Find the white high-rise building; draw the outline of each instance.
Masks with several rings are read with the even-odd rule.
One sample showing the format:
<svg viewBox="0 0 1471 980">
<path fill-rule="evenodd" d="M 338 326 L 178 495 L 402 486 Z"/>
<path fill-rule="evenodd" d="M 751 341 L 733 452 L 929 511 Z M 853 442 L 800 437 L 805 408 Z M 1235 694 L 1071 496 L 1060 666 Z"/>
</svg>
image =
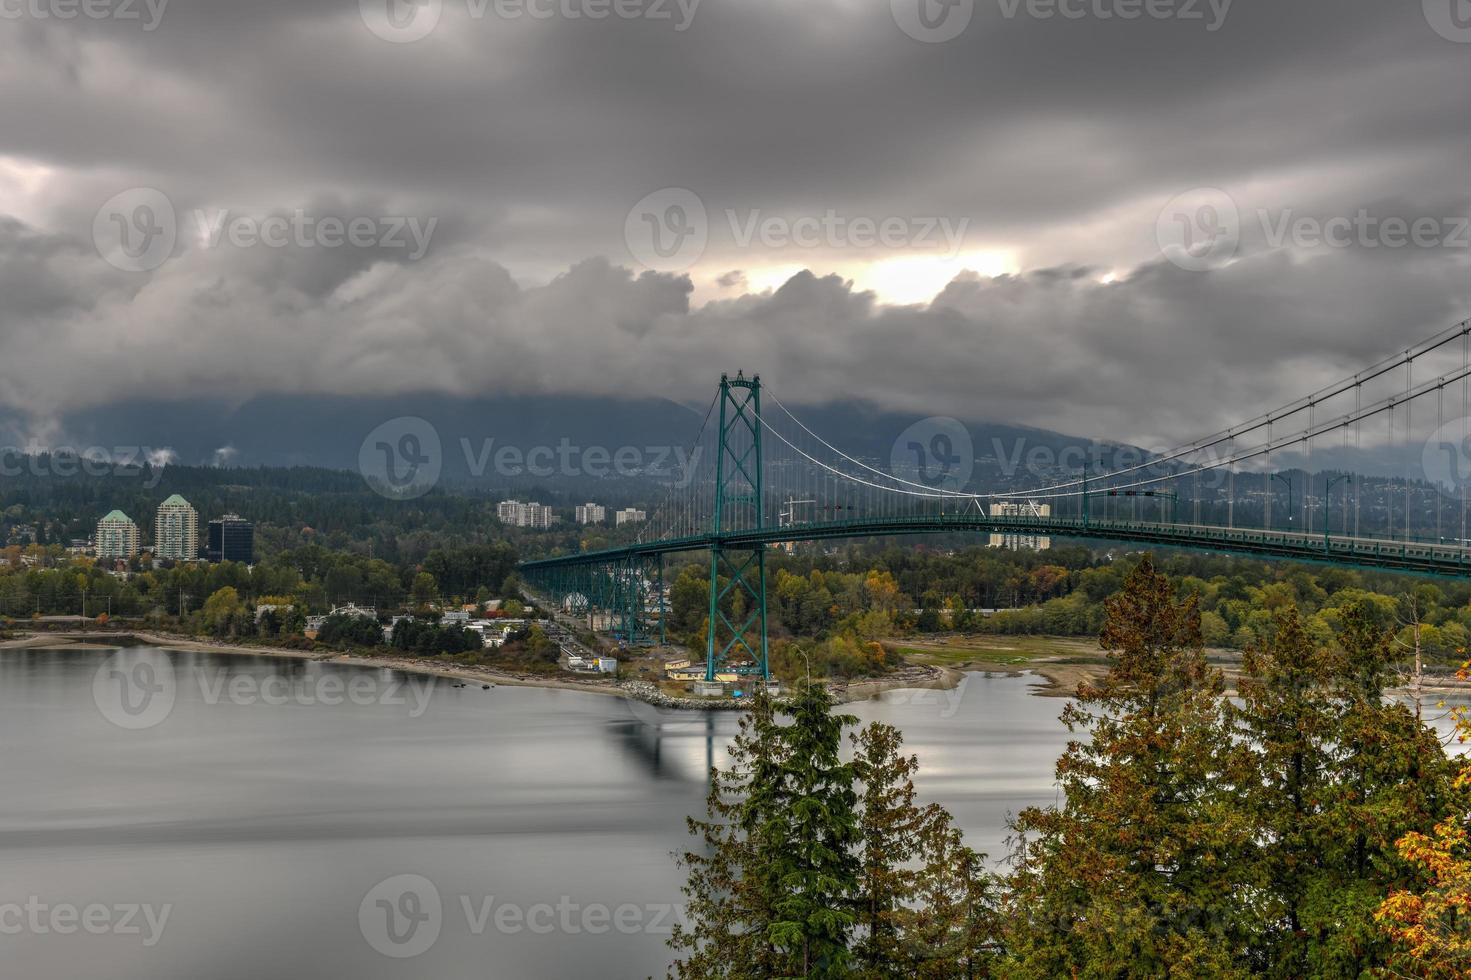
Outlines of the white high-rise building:
<svg viewBox="0 0 1471 980">
<path fill-rule="evenodd" d="M 1006 501 L 990 503 L 990 516 L 1005 518 L 1051 518 L 1052 512 L 1051 504 L 1040 504 L 1030 501 L 1024 502 Z M 992 533 L 989 537 L 989 546 L 995 548 L 1005 548 L 1009 550 L 1029 549 L 1038 551 L 1050 549 L 1051 537 L 1026 534 L 1006 533 Z"/>
<path fill-rule="evenodd" d="M 96 532 L 96 552 L 99 558 L 133 558 L 139 553 L 139 530 L 136 523 L 120 510 L 114 510 L 98 521 Z"/>
<path fill-rule="evenodd" d="M 599 524 L 604 522 L 606 518 L 606 508 L 602 505 L 590 502 L 576 507 L 576 522 L 584 525 L 591 524 Z"/>
<path fill-rule="evenodd" d="M 499 502 L 497 509 L 498 519 L 503 523 L 511 526 L 541 528 L 547 528 L 555 519 L 552 509 L 549 505 L 544 505 L 536 502 L 524 503 L 512 500 Z"/>
<path fill-rule="evenodd" d="M 198 558 L 199 546 L 199 520 L 197 511 L 183 498 L 176 494 L 167 498 L 159 507 L 156 515 L 154 557 L 180 560 L 192 560 Z"/>
<path fill-rule="evenodd" d="M 620 526 L 626 523 L 639 522 L 646 520 L 646 512 L 642 510 L 633 508 L 626 508 L 615 511 L 615 526 Z"/>
</svg>

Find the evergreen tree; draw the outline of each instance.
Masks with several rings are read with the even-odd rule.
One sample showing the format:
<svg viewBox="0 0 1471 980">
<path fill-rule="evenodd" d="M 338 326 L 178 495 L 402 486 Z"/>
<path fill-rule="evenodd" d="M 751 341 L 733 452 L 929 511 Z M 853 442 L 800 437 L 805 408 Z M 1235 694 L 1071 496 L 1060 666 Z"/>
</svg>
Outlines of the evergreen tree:
<svg viewBox="0 0 1471 980">
<path fill-rule="evenodd" d="M 1428 834 L 1413 832 L 1398 840 L 1397 848 L 1401 857 L 1426 876 L 1426 884 L 1421 888 L 1396 890 L 1380 907 L 1374 916 L 1389 937 L 1400 945 L 1390 964 L 1395 973 L 1435 980 L 1451 980 L 1471 975 L 1471 833 L 1471 763 L 1462 758 L 1455 782 L 1455 802 L 1450 814 Z M 1471 737 L 1471 715 L 1457 708 L 1456 739 L 1463 744 Z M 1471 679 L 1471 663 L 1457 672 L 1460 680 Z"/>
<path fill-rule="evenodd" d="M 1096 685 L 1084 684 L 1062 716 L 1069 729 L 1086 737 L 1070 743 L 1055 770 L 1064 798 L 1059 807 L 1025 809 L 1016 820 L 1010 902 L 1012 973 L 1024 977 L 1244 976 L 1247 932 L 1240 907 L 1242 858 L 1252 838 L 1231 779 L 1241 764 L 1227 718 L 1220 672 L 1207 666 L 1202 649 L 1200 619 L 1193 596 L 1179 602 L 1147 556 L 1132 572 L 1122 592 L 1109 601 L 1101 642 L 1112 662 L 1108 675 Z"/>
<path fill-rule="evenodd" d="M 856 773 L 861 783 L 861 843 L 858 916 L 863 936 L 855 949 L 865 977 L 900 976 L 900 921 L 905 903 L 913 900 L 918 890 L 918 873 L 911 865 L 918 855 L 926 815 L 917 804 L 912 778 L 918 767 L 917 757 L 901 755 L 902 736 L 895 727 L 875 722 L 851 737 L 854 745 Z"/>
<path fill-rule="evenodd" d="M 769 852 L 778 891 L 773 907 L 775 917 L 767 932 L 773 944 L 788 955 L 787 970 L 781 976 L 816 978 L 848 976 L 850 960 L 849 938 L 855 919 L 851 906 L 858 891 L 859 864 L 854 852 L 859 838 L 854 763 L 840 761 L 842 728 L 856 720 L 851 716 L 831 713 L 832 697 L 822 685 L 808 683 L 799 688 L 791 709 L 792 724 L 782 729 L 786 747 L 776 810 L 758 830 L 761 849 Z"/>
<path fill-rule="evenodd" d="M 1418 721 L 1409 707 L 1385 697 L 1395 659 L 1392 631 L 1376 624 L 1372 609 L 1364 602 L 1348 607 L 1338 639 L 1341 659 L 1335 672 L 1336 742 L 1333 764 L 1335 776 L 1327 799 L 1327 818 L 1334 830 L 1320 845 L 1321 860 L 1328 874 L 1312 898 L 1307 928 L 1320 938 L 1308 968 L 1315 976 L 1354 977 L 1383 966 L 1393 951 L 1391 942 L 1374 921 L 1374 912 L 1392 891 L 1417 887 L 1424 882 L 1414 867 L 1401 858 L 1395 842 L 1410 833 L 1430 833 L 1448 811 L 1454 774 L 1435 734 Z"/>
<path fill-rule="evenodd" d="M 979 977 L 995 955 L 995 924 L 991 876 L 986 869 L 984 856 L 966 847 L 948 812 L 938 805 L 919 806 L 912 779 L 918 770 L 918 757 L 901 754 L 902 734 L 892 726 L 874 722 L 853 736 L 856 769 L 861 788 L 859 803 L 861 840 L 858 909 L 857 975 L 867 978 L 908 977 Z"/>
<path fill-rule="evenodd" d="M 859 868 L 857 849 L 860 836 L 854 764 L 839 759 L 843 728 L 854 720 L 831 712 L 832 698 L 819 684 L 801 687 L 789 708 L 791 724 L 779 724 L 769 697 L 759 690 L 730 750 L 731 767 L 712 771 L 705 818 L 687 821 L 700 846 L 678 859 L 687 872 L 688 922 L 677 927 L 669 945 L 681 954 L 670 975 L 682 979 L 780 977 L 820 978 L 849 976 Z"/>
<path fill-rule="evenodd" d="M 728 769 L 711 768 L 705 819 L 689 818 L 686 825 L 699 846 L 680 855 L 677 862 L 686 870 L 687 923 L 676 924 L 668 945 L 683 956 L 674 963 L 670 976 L 686 980 L 742 980 L 777 976 L 778 954 L 768 937 L 777 885 L 768 862 L 769 848 L 761 846 L 759 831 L 771 822 L 786 749 L 770 698 L 758 690 L 729 750 L 731 761 Z"/>
<path fill-rule="evenodd" d="M 1001 952 L 997 939 L 1000 932 L 995 893 L 995 880 L 986 867 L 985 856 L 966 846 L 949 813 L 935 803 L 923 809 L 918 842 L 919 867 L 913 901 L 901 908 L 899 918 L 903 940 L 901 976 L 938 980 L 990 977 Z"/>
<path fill-rule="evenodd" d="M 1328 806 L 1333 782 L 1332 755 L 1338 725 L 1332 690 L 1334 679 L 1333 656 L 1308 637 L 1296 608 L 1288 607 L 1278 615 L 1273 641 L 1246 651 L 1239 691 L 1243 705 L 1239 713 L 1242 732 L 1253 748 L 1253 778 L 1246 781 L 1248 805 L 1260 845 L 1255 883 L 1262 897 L 1257 907 L 1262 915 L 1250 953 L 1258 972 L 1273 977 L 1306 977 L 1322 938 L 1313 903 L 1323 890 L 1325 846 L 1341 832 Z"/>
</svg>

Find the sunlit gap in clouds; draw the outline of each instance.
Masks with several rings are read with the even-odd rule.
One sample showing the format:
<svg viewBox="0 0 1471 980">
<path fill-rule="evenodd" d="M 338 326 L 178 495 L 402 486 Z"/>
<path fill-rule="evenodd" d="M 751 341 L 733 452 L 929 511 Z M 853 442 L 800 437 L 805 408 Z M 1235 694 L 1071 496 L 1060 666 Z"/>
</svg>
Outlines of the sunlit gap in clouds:
<svg viewBox="0 0 1471 980">
<path fill-rule="evenodd" d="M 0 155 L 0 215 L 8 215 L 33 226 L 39 225 L 41 216 L 40 195 L 55 172 L 53 168 L 15 156 Z"/>
<path fill-rule="evenodd" d="M 1003 248 L 960 252 L 954 256 L 928 254 L 894 255 L 865 262 L 745 264 L 739 267 L 744 278 L 740 287 L 722 287 L 716 280 L 731 270 L 692 270 L 691 275 L 695 286 L 693 299 L 696 304 L 712 299 L 729 298 L 742 292 L 756 294 L 777 289 L 805 268 L 817 276 L 836 275 L 853 282 L 854 290 L 874 292 L 881 303 L 892 305 L 929 304 L 952 280 L 968 271 L 988 279 L 1021 271 L 1015 252 Z"/>
</svg>

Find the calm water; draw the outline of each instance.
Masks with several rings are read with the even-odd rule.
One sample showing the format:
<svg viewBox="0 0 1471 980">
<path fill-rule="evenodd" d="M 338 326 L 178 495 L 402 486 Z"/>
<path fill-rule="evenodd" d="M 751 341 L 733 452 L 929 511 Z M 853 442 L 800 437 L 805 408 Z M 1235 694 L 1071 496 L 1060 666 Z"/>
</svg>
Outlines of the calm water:
<svg viewBox="0 0 1471 980">
<path fill-rule="evenodd" d="M 139 650 L 0 650 L 0 738 L 5 746 L 0 824 L 0 975 L 21 978 L 353 978 L 512 978 L 661 975 L 669 956 L 663 945 L 681 879 L 668 854 L 684 844 L 683 820 L 702 808 L 707 760 L 723 760 L 735 716 L 660 712 L 611 697 L 524 688 L 457 688 L 393 672 L 252 657 Z M 1053 798 L 1052 765 L 1067 737 L 1056 717 L 1062 701 L 1029 696 L 1030 678 L 972 675 L 959 692 L 901 692 L 848 708 L 862 719 L 896 723 L 922 761 L 921 793 L 950 807 L 972 844 L 1000 856 L 1006 814 Z"/>
</svg>

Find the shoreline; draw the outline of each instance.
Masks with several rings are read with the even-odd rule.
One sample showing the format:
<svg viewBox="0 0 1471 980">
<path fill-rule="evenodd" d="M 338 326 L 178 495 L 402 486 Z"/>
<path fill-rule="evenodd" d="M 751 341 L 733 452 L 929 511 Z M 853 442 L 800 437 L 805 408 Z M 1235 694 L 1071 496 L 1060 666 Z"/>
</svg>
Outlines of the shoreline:
<svg viewBox="0 0 1471 980">
<path fill-rule="evenodd" d="M 464 682 L 578 692 L 643 701 L 661 707 L 697 710 L 741 710 L 746 702 L 734 698 L 712 699 L 669 696 L 647 681 L 587 680 L 513 673 L 482 666 L 472 667 L 399 655 L 371 656 L 242 644 L 136 630 L 107 633 L 87 631 L 29 632 L 12 639 L 0 641 L 0 650 L 66 646 L 82 649 L 111 649 L 122 639 L 169 649 L 302 660 L 391 670 Z M 838 704 L 869 700 L 887 692 L 902 690 L 955 690 L 969 673 L 1035 677 L 1030 694 L 1042 698 L 1071 698 L 1080 683 L 1102 677 L 1107 664 L 1053 663 L 1043 660 L 1031 663 L 1009 664 L 964 663 L 959 665 L 909 664 L 888 676 L 827 683 Z M 1437 677 L 1422 686 L 1422 693 L 1440 695 L 1471 694 L 1471 684 Z M 1227 669 L 1229 693 L 1234 693 L 1237 670 Z M 1392 694 L 1409 694 L 1410 687 L 1403 685 L 1386 689 Z"/>
<path fill-rule="evenodd" d="M 0 641 L 0 650 L 67 646 L 82 649 L 106 649 L 118 646 L 117 640 L 128 640 L 167 649 L 293 659 L 371 668 L 385 668 L 418 675 L 485 684 L 570 691 L 644 701 L 658 706 L 705 710 L 740 710 L 746 706 L 744 700 L 683 698 L 666 695 L 647 681 L 586 680 L 512 673 L 481 666 L 472 667 L 399 655 L 367 656 L 326 651 L 305 651 L 279 647 L 250 645 L 137 630 L 108 633 L 85 631 L 29 632 L 9 640 Z M 958 687 L 965 671 L 942 667 L 904 667 L 896 676 L 828 684 L 838 703 L 866 700 L 888 691 L 916 689 L 950 690 Z"/>
</svg>

